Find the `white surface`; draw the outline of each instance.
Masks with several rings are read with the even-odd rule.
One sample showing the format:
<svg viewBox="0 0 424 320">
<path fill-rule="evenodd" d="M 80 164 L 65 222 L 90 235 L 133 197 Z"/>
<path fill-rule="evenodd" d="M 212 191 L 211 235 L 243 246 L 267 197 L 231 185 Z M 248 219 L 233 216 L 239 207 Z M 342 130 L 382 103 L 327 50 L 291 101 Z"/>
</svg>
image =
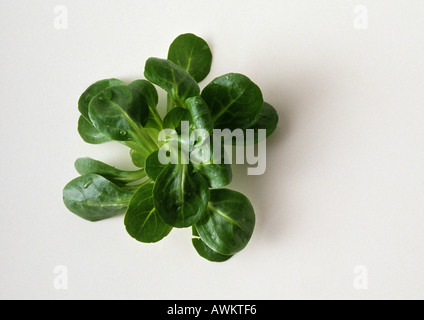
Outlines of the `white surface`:
<svg viewBox="0 0 424 320">
<path fill-rule="evenodd" d="M 0 91 L 2 112 L 0 119 L 1 146 L 0 173 L 0 298 L 83 299 L 94 298 L 181 299 L 337 299 L 424 298 L 424 18 L 424 2 L 420 0 L 296 1 L 104 1 L 32 1 L 0 0 Z M 257 225 L 252 239 L 247 248 L 226 263 L 214 264 L 201 259 L 191 247 L 190 229 L 174 230 L 168 238 L 154 245 L 140 244 L 127 235 L 121 217 L 91 224 L 69 213 L 62 203 L 62 189 L 67 182 L 77 176 L 72 164 L 77 157 L 90 156 L 124 168 L 131 168 L 126 148 L 116 144 L 97 146 L 85 144 L 77 134 L 77 99 L 87 86 L 102 78 L 117 77 L 127 81 L 142 77 L 145 60 L 151 56 L 165 57 L 170 43 L 178 34 L 192 32 L 206 39 L 212 47 L 214 62 L 208 81 L 227 72 L 240 72 L 247 75 L 261 87 L 266 100 L 277 108 L 281 118 L 278 129 L 267 144 L 267 173 L 261 177 L 247 176 L 245 167 L 234 167 L 235 180 L 230 187 L 247 194 L 256 209 Z M 61 4 L 68 8 L 68 30 L 55 30 L 55 6 Z M 54 268 L 62 264 L 68 269 L 68 290 L 56 290 Z M 360 264 L 368 269 L 368 290 L 356 290 L 354 268 Z M 358 16 L 357 5 L 364 5 L 368 10 L 368 29 L 358 31 L 354 24 Z"/>
</svg>

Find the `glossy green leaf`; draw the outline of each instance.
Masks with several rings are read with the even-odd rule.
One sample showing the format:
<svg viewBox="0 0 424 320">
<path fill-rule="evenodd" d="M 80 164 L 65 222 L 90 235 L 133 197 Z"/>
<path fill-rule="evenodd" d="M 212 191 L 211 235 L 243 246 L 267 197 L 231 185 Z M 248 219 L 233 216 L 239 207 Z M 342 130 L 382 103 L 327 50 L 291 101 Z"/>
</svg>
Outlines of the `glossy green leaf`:
<svg viewBox="0 0 424 320">
<path fill-rule="evenodd" d="M 91 122 L 88 111 L 90 100 L 91 102 L 92 98 L 105 89 L 114 86 L 121 85 L 125 84 L 120 80 L 112 78 L 113 79 L 106 79 L 98 81 L 88 87 L 85 91 L 80 97 L 78 103 L 78 108 L 80 112 L 84 117 L 87 121 Z"/>
<path fill-rule="evenodd" d="M 232 179 L 232 169 L 230 164 L 226 164 L 222 163 L 221 164 L 207 163 L 201 163 L 199 164 L 195 164 L 194 166 L 198 172 L 202 174 L 207 181 L 210 188 L 214 189 L 223 187 L 231 183 Z"/>
<path fill-rule="evenodd" d="M 212 61 L 212 53 L 207 43 L 201 38 L 193 34 L 190 33 L 186 34 L 182 34 L 175 39 L 170 46 L 168 54 L 168 59 L 176 64 L 186 71 L 198 82 L 202 81 L 210 72 Z"/>
<path fill-rule="evenodd" d="M 186 71 L 171 61 L 164 59 L 154 58 L 150 58 L 146 61 L 144 74 L 147 79 L 167 91 L 171 98 L 177 105 L 177 106 L 184 107 L 184 101 L 190 97 L 200 95 L 200 90 L 198 84 Z"/>
<path fill-rule="evenodd" d="M 175 107 L 167 113 L 163 120 L 163 127 L 166 128 L 171 129 L 175 129 L 179 135 L 180 133 L 181 135 L 181 121 L 186 121 L 190 122 L 191 118 L 191 114 L 190 113 L 187 109 L 179 107 Z"/>
<path fill-rule="evenodd" d="M 203 242 L 199 236 L 195 228 L 195 226 L 193 226 L 193 234 L 192 243 L 198 254 L 202 257 L 210 261 L 215 262 L 223 262 L 228 260 L 233 256 L 231 255 L 223 255 L 218 253 L 214 251 Z"/>
<path fill-rule="evenodd" d="M 172 109 L 176 107 L 176 105 L 172 98 L 171 97 L 169 93 L 167 95 L 167 107 L 166 111 L 167 113 L 171 111 Z"/>
<path fill-rule="evenodd" d="M 156 110 L 158 102 L 158 94 L 156 89 L 153 84 L 146 80 L 140 79 L 132 82 L 127 86 L 131 87 L 136 88 L 145 98 L 148 105 L 151 110 Z"/>
<path fill-rule="evenodd" d="M 149 155 L 146 160 L 145 163 L 145 171 L 147 175 L 152 181 L 156 181 L 157 178 L 165 167 L 159 160 L 158 153 L 160 152 L 157 150 Z"/>
<path fill-rule="evenodd" d="M 255 215 L 253 207 L 247 197 L 240 193 L 229 189 L 217 189 L 210 191 L 210 200 L 206 213 L 203 217 L 195 226 L 201 238 L 205 243 L 209 247 L 214 251 L 224 255 L 232 255 L 240 251 L 245 248 L 251 237 L 254 229 L 255 221 Z"/>
<path fill-rule="evenodd" d="M 77 171 L 80 175 L 84 175 L 92 173 L 98 174 L 110 180 L 115 182 L 128 183 L 143 179 L 146 175 L 143 169 L 134 171 L 127 171 L 121 170 L 97 160 L 88 157 L 77 159 L 75 163 L 75 167 Z"/>
<path fill-rule="evenodd" d="M 141 186 L 134 194 L 130 201 L 125 215 L 124 222 L 127 231 L 132 237 L 141 242 L 152 243 L 159 241 L 169 234 L 172 229 L 172 227 L 164 223 L 163 221 L 157 213 L 154 206 L 153 195 L 153 184 L 149 183 Z"/>
<path fill-rule="evenodd" d="M 214 136 L 212 135 L 209 143 L 210 153 L 210 158 L 208 162 L 204 161 L 200 162 L 200 161 L 197 162 L 193 161 L 193 154 L 195 155 L 197 154 L 193 151 L 191 155 L 193 165 L 198 172 L 203 175 L 208 182 L 210 188 L 216 189 L 217 188 L 221 188 L 231 183 L 232 179 L 232 169 L 231 164 L 225 163 L 225 159 L 227 156 L 227 154 L 223 144 L 220 145 L 220 159 L 218 153 L 214 154 Z M 193 149 L 197 148 L 196 144 Z M 203 160 L 202 156 L 198 157 Z"/>
<path fill-rule="evenodd" d="M 82 139 L 86 142 L 92 144 L 101 144 L 107 142 L 112 141 L 111 139 L 98 131 L 85 117 L 81 115 L 78 122 L 78 131 Z"/>
<path fill-rule="evenodd" d="M 269 137 L 275 130 L 277 126 L 279 119 L 278 113 L 277 112 L 274 107 L 273 107 L 269 104 L 265 102 L 262 109 L 259 119 L 251 126 L 247 129 L 251 129 L 255 130 L 254 139 L 254 143 L 258 143 L 258 129 L 266 129 L 266 137 Z"/>
<path fill-rule="evenodd" d="M 173 164 L 168 164 L 162 171 L 156 180 L 153 193 L 155 206 L 157 211 L 165 223 L 178 228 L 189 227 L 198 221 L 205 213 L 209 197 L 209 190 L 207 182 L 200 174 L 194 173 L 191 165 Z"/>
<path fill-rule="evenodd" d="M 234 73 L 230 73 L 215 79 L 203 89 L 201 96 L 208 106 L 211 111 L 212 119 L 215 129 L 223 129 L 227 128 L 233 130 L 238 128 L 245 129 L 249 127 L 257 121 L 261 112 L 263 104 L 263 97 L 261 91 L 258 86 L 247 77 L 241 74 Z"/>
<path fill-rule="evenodd" d="M 130 156 L 132 161 L 134 165 L 140 168 L 144 168 L 146 156 L 145 158 L 142 154 L 137 151 L 133 149 L 131 149 L 130 152 Z"/>
<path fill-rule="evenodd" d="M 186 106 L 189 111 L 191 115 L 191 121 L 197 129 L 204 129 L 210 134 L 212 134 L 213 124 L 211 114 L 209 109 L 205 101 L 199 96 L 188 98 L 185 102 Z"/>
<path fill-rule="evenodd" d="M 96 221 L 108 218 L 125 212 L 133 193 L 122 189 L 112 182 L 101 176 L 96 174 L 86 174 L 88 175 L 81 176 L 73 180 L 66 185 L 63 191 L 63 202 L 70 211 L 84 219 L 91 221 Z"/>
<path fill-rule="evenodd" d="M 168 127 L 177 130 L 178 133 L 181 133 L 180 125 L 181 121 L 190 121 L 190 131 L 196 128 L 200 129 L 204 129 L 208 132 L 212 132 L 213 129 L 210 112 L 206 104 L 201 97 L 193 97 L 186 100 L 186 103 L 188 110 L 178 107 L 171 110 L 164 119 L 164 127 Z M 209 163 L 203 163 L 200 159 L 197 163 L 193 163 L 194 167 L 205 177 L 208 183 L 211 188 L 219 188 L 229 184 L 232 178 L 232 174 L 231 165 L 225 164 L 223 160 L 225 150 L 222 150 L 221 164 L 213 164 L 213 154 L 210 154 Z M 212 153 L 212 143 L 208 140 L 210 144 L 206 146 Z M 193 148 L 194 141 L 190 141 L 189 148 L 191 151 Z M 191 155 L 192 159 L 196 156 L 196 152 L 194 150 Z M 204 142 L 204 139 L 198 139 L 200 143 Z M 201 155 L 196 158 L 203 159 Z M 197 144 L 194 147 L 200 148 Z"/>
<path fill-rule="evenodd" d="M 153 138 L 157 139 L 158 134 L 162 129 L 162 121 L 157 109 L 158 99 L 158 94 L 156 89 L 153 84 L 146 80 L 135 80 L 128 85 L 137 89 L 145 98 L 149 107 L 149 114 L 147 122 L 143 127 L 147 129 L 154 132 L 152 133 Z"/>
<path fill-rule="evenodd" d="M 139 141 L 139 132 L 148 119 L 149 109 L 145 98 L 141 95 L 139 91 L 129 86 L 114 86 L 104 90 L 92 99 L 89 105 L 89 115 L 94 126 L 101 132 L 112 139 L 119 141 L 129 141 L 127 140 Z"/>
<path fill-rule="evenodd" d="M 127 85 L 117 79 L 105 79 L 92 84 L 79 98 L 78 107 L 81 114 L 78 124 L 78 132 L 85 142 L 96 144 L 114 140 L 130 148 L 131 161 L 140 169 L 131 171 L 121 170 L 100 161 L 89 158 L 78 158 L 74 165 L 81 176 L 68 183 L 63 190 L 63 201 L 70 211 L 89 221 L 97 221 L 126 212 L 124 222 L 126 230 L 136 240 L 147 243 L 157 242 L 167 236 L 173 227 L 181 228 L 193 226 L 192 244 L 200 256 L 214 262 L 226 261 L 246 246 L 252 235 L 255 223 L 255 212 L 250 202 L 242 193 L 222 188 L 232 181 L 231 165 L 225 163 L 227 159 L 224 147 L 215 151 L 213 142 L 233 143 L 235 138 L 241 140 L 242 134 L 253 139 L 244 143 L 256 143 L 274 132 L 278 122 L 278 114 L 272 106 L 264 102 L 260 88 L 243 74 L 232 73 L 216 78 L 201 91 L 198 83 L 206 78 L 211 70 L 212 54 L 208 44 L 196 35 L 189 33 L 178 36 L 170 45 L 167 59 L 149 58 L 146 62 L 144 72 L 146 80 L 136 80 Z M 155 84 L 165 90 L 167 99 L 167 113 L 163 120 L 158 111 L 158 94 Z M 250 149 L 246 149 L 246 155 L 254 156 Z M 171 162 L 164 166 L 159 160 Z M 230 129 L 220 132 L 213 129 Z M 262 128 L 261 135 L 256 132 Z"/>
<path fill-rule="evenodd" d="M 208 108 L 205 103 L 200 96 L 196 96 L 198 97 L 193 97 L 186 100 L 187 109 L 177 107 L 168 112 L 164 119 L 163 124 L 164 128 L 168 128 L 176 130 L 178 134 L 181 134 L 181 121 L 189 121 L 189 130 L 188 134 L 190 135 L 194 129 L 202 129 L 206 130 L 207 135 L 204 137 L 197 138 L 198 142 L 202 143 L 213 130 L 210 112 Z M 186 144 L 190 144 L 190 149 L 192 148 L 194 141 L 190 141 Z"/>
<path fill-rule="evenodd" d="M 102 133 L 114 140 L 120 141 L 132 149 L 136 150 L 145 158 L 152 152 L 158 148 L 157 140 L 149 135 L 149 132 L 143 127 L 148 120 L 149 110 L 146 100 L 139 90 L 133 87 L 127 86 L 115 86 L 104 90 L 93 98 L 89 106 L 89 114 L 94 126 Z"/>
</svg>

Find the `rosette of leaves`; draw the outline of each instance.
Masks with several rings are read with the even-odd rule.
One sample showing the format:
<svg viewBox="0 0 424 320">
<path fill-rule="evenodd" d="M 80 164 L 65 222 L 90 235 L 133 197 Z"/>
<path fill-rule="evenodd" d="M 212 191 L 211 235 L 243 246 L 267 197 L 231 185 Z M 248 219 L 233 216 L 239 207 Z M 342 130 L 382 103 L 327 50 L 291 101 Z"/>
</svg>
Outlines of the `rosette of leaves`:
<svg viewBox="0 0 424 320">
<path fill-rule="evenodd" d="M 76 159 L 75 167 L 80 176 L 68 183 L 63 190 L 63 202 L 69 210 L 83 219 L 97 221 L 123 214 L 125 227 L 130 236 L 141 242 L 148 243 L 158 242 L 169 234 L 173 228 L 192 228 L 192 243 L 199 255 L 211 261 L 225 261 L 246 247 L 252 235 L 255 224 L 254 208 L 248 198 L 239 192 L 225 188 L 232 180 L 231 165 L 223 163 L 184 161 L 176 161 L 163 165 L 158 158 L 159 150 L 167 142 L 159 139 L 160 132 L 165 128 L 174 130 L 177 136 L 176 143 L 190 152 L 194 146 L 191 141 L 185 141 L 182 132 L 182 121 L 187 121 L 189 133 L 196 129 L 203 129 L 213 137 L 213 129 L 266 129 L 267 137 L 276 129 L 278 116 L 274 108 L 264 101 L 260 88 L 243 74 L 229 73 L 214 79 L 201 90 L 199 84 L 210 72 L 212 60 L 211 50 L 204 40 L 192 34 L 184 34 L 177 37 L 170 46 L 167 59 L 150 58 L 145 62 L 144 80 L 136 80 L 128 84 L 116 79 L 99 80 L 87 88 L 78 101 L 78 108 L 81 114 L 78 123 L 78 132 L 84 141 L 91 144 L 100 144 L 115 140 L 128 147 L 131 159 L 138 170 L 129 171 L 121 170 L 97 160 L 89 158 Z M 158 94 L 156 86 L 167 92 L 167 113 L 162 119 L 158 111 Z M 180 160 L 187 155 L 179 151 Z"/>
</svg>

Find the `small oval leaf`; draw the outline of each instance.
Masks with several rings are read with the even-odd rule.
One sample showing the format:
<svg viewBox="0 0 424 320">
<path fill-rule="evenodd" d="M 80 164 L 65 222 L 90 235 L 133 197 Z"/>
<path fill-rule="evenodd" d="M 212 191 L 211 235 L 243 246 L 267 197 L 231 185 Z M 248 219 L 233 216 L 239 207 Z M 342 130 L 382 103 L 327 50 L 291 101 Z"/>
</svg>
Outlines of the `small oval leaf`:
<svg viewBox="0 0 424 320">
<path fill-rule="evenodd" d="M 90 121 L 86 120 L 86 118 L 85 117 L 81 115 L 78 122 L 78 131 L 82 139 L 86 142 L 90 144 L 101 144 L 111 141 L 113 140 L 101 133 L 94 127 Z"/>
<path fill-rule="evenodd" d="M 91 221 L 97 221 L 112 217 L 125 212 L 133 193 L 122 189 L 112 182 L 101 176 L 96 174 L 86 174 L 88 175 L 81 176 L 73 180 L 66 185 L 63 191 L 63 202 L 70 211 L 84 219 Z"/>
<path fill-rule="evenodd" d="M 172 229 L 172 227 L 164 223 L 163 221 L 157 213 L 154 206 L 153 195 L 153 184 L 149 183 L 141 186 L 134 194 L 130 201 L 125 215 L 124 222 L 127 231 L 132 237 L 141 242 L 150 243 L 158 242 L 169 234 Z"/>
<path fill-rule="evenodd" d="M 115 86 L 106 89 L 101 92 L 92 99 L 89 105 L 89 115 L 93 124 L 100 132 L 114 140 L 121 141 L 138 141 L 140 128 L 147 123 L 149 113 L 149 109 L 146 100 L 137 89 L 127 86 Z"/>
<path fill-rule="evenodd" d="M 214 251 L 224 255 L 232 255 L 244 249 L 249 241 L 253 233 L 255 222 L 255 215 L 254 210 L 248 198 L 238 192 L 227 189 L 210 190 L 210 200 L 206 213 L 203 217 L 195 226 L 201 238 L 205 243 L 209 247 Z"/>
<path fill-rule="evenodd" d="M 88 87 L 85 91 L 80 97 L 78 103 L 78 108 L 80 112 L 84 117 L 87 121 L 91 121 L 89 117 L 88 110 L 89 104 L 93 97 L 105 89 L 113 86 L 122 85 L 125 83 L 118 79 L 113 78 L 111 79 L 106 79 L 98 81 Z"/>
<path fill-rule="evenodd" d="M 147 175 L 152 181 L 156 181 L 157 178 L 165 167 L 159 160 L 159 150 L 157 150 L 149 155 L 146 160 L 145 165 L 145 171 Z"/>
<path fill-rule="evenodd" d="M 212 119 L 215 129 L 223 129 L 227 128 L 233 130 L 238 128 L 242 129 L 246 129 L 257 121 L 261 112 L 263 104 L 263 97 L 261 91 L 258 86 L 247 77 L 241 74 L 234 73 L 230 73 L 215 79 L 203 89 L 201 96 L 211 110 Z"/>
<path fill-rule="evenodd" d="M 144 74 L 147 79 L 158 86 L 167 91 L 171 98 L 177 105 L 177 106 L 184 107 L 184 101 L 190 97 L 199 95 L 200 91 L 199 87 L 196 81 L 184 70 L 173 62 L 165 59 L 154 58 L 150 58 L 146 61 Z"/>
<path fill-rule="evenodd" d="M 182 34 L 175 39 L 170 46 L 168 54 L 168 59 L 176 64 L 186 71 L 198 82 L 202 81 L 210 72 L 212 61 L 212 53 L 206 41 L 193 34 L 189 33 L 187 34 Z"/>
<path fill-rule="evenodd" d="M 247 129 L 251 129 L 255 130 L 254 135 L 254 142 L 255 144 L 259 142 L 258 137 L 258 129 L 266 129 L 266 137 L 269 137 L 275 130 L 277 126 L 279 119 L 278 113 L 277 112 L 274 107 L 273 107 L 268 103 L 265 102 L 262 109 L 259 119 L 252 125 Z"/>
<path fill-rule="evenodd" d="M 199 173 L 194 173 L 191 165 L 177 164 L 179 165 L 168 164 L 162 171 L 156 180 L 153 193 L 155 206 L 157 211 L 166 224 L 179 228 L 189 227 L 198 221 L 205 213 L 209 197 L 209 190 L 207 182 Z"/>
<path fill-rule="evenodd" d="M 195 226 L 193 226 L 192 232 L 193 234 L 192 243 L 198 254 L 202 257 L 212 262 L 223 262 L 228 260 L 233 256 L 231 255 L 223 255 L 216 252 L 206 245 L 199 236 L 195 228 Z"/>
</svg>

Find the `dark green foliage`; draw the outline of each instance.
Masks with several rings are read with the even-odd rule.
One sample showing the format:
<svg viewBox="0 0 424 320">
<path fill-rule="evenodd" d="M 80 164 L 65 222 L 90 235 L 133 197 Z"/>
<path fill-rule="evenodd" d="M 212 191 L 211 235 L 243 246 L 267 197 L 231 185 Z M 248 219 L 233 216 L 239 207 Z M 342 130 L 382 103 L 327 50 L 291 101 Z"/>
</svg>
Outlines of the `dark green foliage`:
<svg viewBox="0 0 424 320">
<path fill-rule="evenodd" d="M 124 223 L 127 231 L 132 237 L 141 242 L 150 243 L 159 241 L 169 234 L 172 229 L 172 227 L 166 224 L 157 213 L 154 205 L 153 196 L 153 183 L 148 183 L 141 186 L 134 194 L 129 203 L 125 216 Z"/>
<path fill-rule="evenodd" d="M 214 129 L 241 129 L 243 133 L 248 129 L 255 129 L 253 144 L 258 142 L 257 129 L 266 129 L 266 137 L 273 133 L 278 124 L 278 114 L 272 106 L 264 101 L 260 88 L 243 74 L 231 73 L 216 78 L 201 90 L 198 84 L 208 76 L 211 68 L 212 54 L 208 44 L 202 39 L 190 33 L 178 36 L 170 46 L 167 59 L 149 58 L 145 64 L 144 75 L 147 80 L 139 79 L 127 84 L 115 78 L 101 80 L 88 87 L 77 102 L 81 115 L 78 122 L 78 132 L 85 142 L 95 144 L 116 141 L 128 147 L 131 158 L 137 170 L 121 170 L 97 160 L 89 158 L 78 158 L 74 166 L 81 176 L 68 183 L 63 190 L 63 201 L 70 211 L 89 221 L 97 221 L 125 213 L 124 224 L 127 232 L 139 242 L 152 243 L 159 241 L 168 235 L 173 227 L 180 228 L 192 227 L 193 233 L 192 243 L 199 255 L 208 260 L 218 262 L 226 261 L 238 252 L 245 248 L 251 237 L 255 226 L 255 215 L 253 207 L 248 198 L 238 192 L 223 188 L 231 182 L 233 177 L 230 164 L 216 163 L 211 145 L 214 140 Z M 162 120 L 158 110 L 158 93 L 155 84 L 167 92 L 167 112 Z M 215 149 L 217 158 L 223 160 L 225 152 L 222 148 L 220 157 Z M 163 129 L 169 129 L 164 135 Z"/>
</svg>

